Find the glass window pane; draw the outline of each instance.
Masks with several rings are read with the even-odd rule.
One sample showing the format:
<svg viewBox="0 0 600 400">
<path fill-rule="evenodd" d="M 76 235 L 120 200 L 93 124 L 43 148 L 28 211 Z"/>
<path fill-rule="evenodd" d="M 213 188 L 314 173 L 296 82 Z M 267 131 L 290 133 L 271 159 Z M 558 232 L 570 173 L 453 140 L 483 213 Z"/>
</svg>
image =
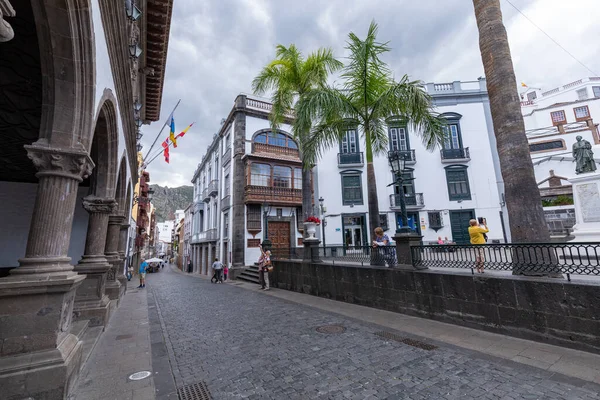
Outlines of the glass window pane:
<svg viewBox="0 0 600 400">
<path fill-rule="evenodd" d="M 399 150 L 398 132 L 398 128 L 391 128 L 389 132 L 390 132 L 390 151 L 394 151 Z"/>
<path fill-rule="evenodd" d="M 265 164 L 251 164 L 251 185 L 260 186 L 270 186 L 270 166 Z"/>
<path fill-rule="evenodd" d="M 565 114 L 563 110 L 559 111 L 556 111 L 551 113 L 552 122 L 556 123 L 561 122 L 566 122 L 566 118 Z"/>
<path fill-rule="evenodd" d="M 593 91 L 594 97 L 600 97 L 600 86 L 594 86 L 592 87 Z"/>
<path fill-rule="evenodd" d="M 399 146 L 400 150 L 408 150 L 408 143 L 406 135 L 406 129 L 404 128 L 398 128 L 398 134 Z"/>
<path fill-rule="evenodd" d="M 297 189 L 302 189 L 302 169 L 300 168 L 295 168 L 294 171 L 294 188 Z"/>
<path fill-rule="evenodd" d="M 267 138 L 266 134 L 262 133 L 258 135 L 257 135 L 254 140 L 257 143 L 262 143 L 266 144 L 267 142 Z"/>
<path fill-rule="evenodd" d="M 287 167 L 279 166 L 275 166 L 273 169 L 273 186 L 278 187 L 291 188 L 291 177 L 292 175 L 291 168 Z"/>
<path fill-rule="evenodd" d="M 587 106 L 582 106 L 584 107 L 578 107 L 574 108 L 574 110 L 576 118 L 582 118 L 589 117 L 589 111 Z"/>
<path fill-rule="evenodd" d="M 296 144 L 292 139 L 288 139 L 288 148 L 296 149 L 298 148 Z"/>
</svg>

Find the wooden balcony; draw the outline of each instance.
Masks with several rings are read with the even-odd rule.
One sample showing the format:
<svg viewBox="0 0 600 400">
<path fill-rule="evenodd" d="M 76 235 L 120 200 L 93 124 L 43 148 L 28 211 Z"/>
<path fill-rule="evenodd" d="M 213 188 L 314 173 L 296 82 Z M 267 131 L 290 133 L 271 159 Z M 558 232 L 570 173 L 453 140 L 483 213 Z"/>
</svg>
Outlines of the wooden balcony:
<svg viewBox="0 0 600 400">
<path fill-rule="evenodd" d="M 245 187 L 244 198 L 245 203 L 268 203 L 271 205 L 284 205 L 301 206 L 302 202 L 302 190 L 282 187 L 273 187 L 248 185 Z"/>
<path fill-rule="evenodd" d="M 262 155 L 260 154 L 271 155 L 277 155 L 284 156 L 288 158 L 295 158 L 299 160 L 299 150 L 285 147 L 277 146 L 261 143 L 252 143 L 252 153 L 256 155 Z"/>
</svg>

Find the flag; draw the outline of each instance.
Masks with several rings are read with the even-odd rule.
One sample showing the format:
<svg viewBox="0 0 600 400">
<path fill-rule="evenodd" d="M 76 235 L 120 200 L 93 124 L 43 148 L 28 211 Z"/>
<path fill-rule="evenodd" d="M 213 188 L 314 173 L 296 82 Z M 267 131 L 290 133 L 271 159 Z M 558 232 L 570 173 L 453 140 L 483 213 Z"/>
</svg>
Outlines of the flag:
<svg viewBox="0 0 600 400">
<path fill-rule="evenodd" d="M 175 124 L 173 116 L 171 119 L 170 132 L 169 136 L 174 148 L 178 147 L 177 146 L 175 134 Z"/>
<path fill-rule="evenodd" d="M 183 137 L 192 126 L 195 123 L 193 123 L 191 124 L 180 133 L 176 136 L 176 138 Z"/>
<path fill-rule="evenodd" d="M 166 139 L 162 144 L 163 149 L 164 147 L 164 151 L 163 153 L 165 158 L 165 162 L 169 163 L 169 142 L 168 144 L 169 139 Z"/>
<path fill-rule="evenodd" d="M 527 85 L 523 82 L 521 82 L 521 86 L 524 87 L 528 87 L 528 85 Z"/>
</svg>

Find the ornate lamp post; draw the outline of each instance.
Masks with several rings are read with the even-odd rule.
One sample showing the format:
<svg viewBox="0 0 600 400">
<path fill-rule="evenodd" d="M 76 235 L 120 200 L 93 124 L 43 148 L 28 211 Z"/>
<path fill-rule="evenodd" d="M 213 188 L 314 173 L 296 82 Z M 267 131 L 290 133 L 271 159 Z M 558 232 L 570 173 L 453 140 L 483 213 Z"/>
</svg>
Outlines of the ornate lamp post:
<svg viewBox="0 0 600 400">
<path fill-rule="evenodd" d="M 399 199 L 401 211 L 401 217 L 402 227 L 396 229 L 396 233 L 405 234 L 410 234 L 412 231 L 408 225 L 408 220 L 406 208 L 405 197 L 403 186 L 402 186 L 405 180 L 403 177 L 407 155 L 411 156 L 405 152 L 399 151 L 388 151 L 388 160 L 393 173 L 395 177 L 395 183 L 400 186 L 400 194 L 396 197 Z"/>
<path fill-rule="evenodd" d="M 326 211 L 326 209 L 324 205 L 324 200 L 322 196 L 318 199 L 320 206 L 321 218 L 322 232 L 322 236 L 323 248 L 327 247 L 326 246 L 325 232 L 325 228 L 327 224 L 326 216 L 324 215 Z"/>
<path fill-rule="evenodd" d="M 268 217 L 271 211 L 272 206 L 268 204 L 265 199 L 265 202 L 263 203 L 263 207 L 264 229 L 264 239 L 262 243 L 262 246 L 265 251 L 270 249 L 272 244 L 271 243 L 271 242 L 268 238 Z"/>
</svg>

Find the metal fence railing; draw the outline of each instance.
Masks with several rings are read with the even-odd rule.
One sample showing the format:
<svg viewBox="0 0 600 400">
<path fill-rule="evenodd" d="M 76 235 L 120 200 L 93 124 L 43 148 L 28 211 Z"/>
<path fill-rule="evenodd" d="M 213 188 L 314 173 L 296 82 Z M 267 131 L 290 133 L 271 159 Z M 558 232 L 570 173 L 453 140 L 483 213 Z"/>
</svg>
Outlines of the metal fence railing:
<svg viewBox="0 0 600 400">
<path fill-rule="evenodd" d="M 293 248 L 271 248 L 273 260 L 292 259 L 302 259 L 306 251 L 312 251 L 317 252 L 318 256 L 323 262 L 341 263 L 382 266 L 396 266 L 397 260 L 395 246 L 381 246 L 374 248 L 370 246 L 329 246 L 325 247 L 315 247 L 310 249 L 301 247 Z"/>
<path fill-rule="evenodd" d="M 587 275 L 600 275 L 600 243 L 554 243 L 514 244 L 459 245 L 427 245 L 411 247 L 414 268 L 426 268 L 430 267 L 443 268 L 464 268 L 473 270 L 477 267 L 478 257 L 482 258 L 484 268 L 490 270 L 505 270 L 520 273 L 545 273 L 567 274 L 570 279 L 570 274 Z"/>
</svg>

